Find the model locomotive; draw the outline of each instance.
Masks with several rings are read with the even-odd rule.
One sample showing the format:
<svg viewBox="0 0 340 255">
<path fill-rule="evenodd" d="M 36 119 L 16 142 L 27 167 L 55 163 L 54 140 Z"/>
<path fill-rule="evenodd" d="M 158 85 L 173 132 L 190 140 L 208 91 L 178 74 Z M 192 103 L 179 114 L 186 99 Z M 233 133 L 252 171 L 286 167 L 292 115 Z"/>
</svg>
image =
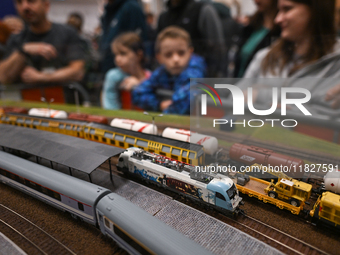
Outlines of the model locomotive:
<svg viewBox="0 0 340 255">
<path fill-rule="evenodd" d="M 182 194 L 190 198 L 230 215 L 236 215 L 240 211 L 239 206 L 242 200 L 239 196 L 238 191 L 233 181 L 229 178 L 220 174 L 214 174 L 207 172 L 200 172 L 196 171 L 195 167 L 158 155 L 146 152 L 138 148 L 128 148 L 125 152 L 120 155 L 117 167 L 120 170 L 126 173 L 132 174 L 146 180 L 151 181 L 161 186 Z"/>
</svg>

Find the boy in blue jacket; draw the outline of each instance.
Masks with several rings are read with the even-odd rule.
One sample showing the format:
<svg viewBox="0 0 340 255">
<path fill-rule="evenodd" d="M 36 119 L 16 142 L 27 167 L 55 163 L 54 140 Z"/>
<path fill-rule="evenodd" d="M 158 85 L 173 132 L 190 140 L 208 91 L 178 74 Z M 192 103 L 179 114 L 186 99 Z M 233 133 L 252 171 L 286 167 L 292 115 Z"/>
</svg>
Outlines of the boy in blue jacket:
<svg viewBox="0 0 340 255">
<path fill-rule="evenodd" d="M 189 34 L 184 30 L 178 27 L 170 26 L 162 31 L 158 36 L 156 42 L 156 54 L 158 61 L 162 66 L 155 70 L 149 79 L 140 84 L 133 92 L 133 104 L 145 110 L 156 111 L 162 111 L 163 113 L 180 114 L 190 114 L 190 78 L 203 78 L 205 74 L 206 68 L 203 58 L 193 54 L 193 49 L 191 45 L 191 40 Z M 174 92 L 171 99 L 161 100 L 157 97 L 156 92 L 157 89 L 162 89 L 171 90 Z"/>
</svg>

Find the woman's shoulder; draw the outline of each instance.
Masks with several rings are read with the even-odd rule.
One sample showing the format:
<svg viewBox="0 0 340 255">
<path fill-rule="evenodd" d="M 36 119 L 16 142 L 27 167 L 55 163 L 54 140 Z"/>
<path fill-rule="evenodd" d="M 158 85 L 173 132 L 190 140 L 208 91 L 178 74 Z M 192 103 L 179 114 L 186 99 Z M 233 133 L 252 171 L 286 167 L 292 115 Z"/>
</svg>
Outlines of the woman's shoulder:
<svg viewBox="0 0 340 255">
<path fill-rule="evenodd" d="M 270 51 L 270 47 L 266 47 L 266 48 L 259 50 L 255 55 L 253 59 L 249 65 L 244 76 L 244 78 L 254 78 L 260 76 L 260 74 L 262 71 L 262 62 L 269 52 Z"/>
</svg>

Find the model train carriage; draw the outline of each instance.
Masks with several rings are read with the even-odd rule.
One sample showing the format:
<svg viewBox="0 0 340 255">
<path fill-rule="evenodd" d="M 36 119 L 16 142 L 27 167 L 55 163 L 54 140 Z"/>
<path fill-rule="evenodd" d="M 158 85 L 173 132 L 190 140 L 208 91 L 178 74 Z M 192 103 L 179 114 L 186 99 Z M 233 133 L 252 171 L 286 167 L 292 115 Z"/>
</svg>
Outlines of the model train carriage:
<svg viewBox="0 0 340 255">
<path fill-rule="evenodd" d="M 166 158 L 145 152 L 138 148 L 130 148 L 120 155 L 119 161 L 117 166 L 120 171 L 127 171 L 132 174 L 136 175 L 146 180 L 150 180 L 178 192 L 183 193 L 189 196 L 212 205 L 220 210 L 231 212 L 238 211 L 238 207 L 241 200 L 234 184 L 230 178 L 217 174 L 215 176 L 206 174 L 205 176 L 198 177 L 194 167 L 186 165 L 183 166 L 180 162 L 175 161 L 171 162 Z"/>
<path fill-rule="evenodd" d="M 335 194 L 331 192 L 324 192 L 318 199 L 313 208 L 314 209 L 310 211 L 310 214 L 313 218 L 313 223 L 322 224 L 324 224 L 330 226 L 335 227 L 340 230 L 340 195 Z"/>
<path fill-rule="evenodd" d="M 123 148 L 136 147 L 143 149 L 143 150 L 158 154 L 183 162 L 196 165 L 204 165 L 204 153 L 203 146 L 161 137 L 153 135 L 136 132 L 129 130 L 92 123 L 89 123 L 84 130 L 85 132 L 85 139 L 102 142 Z"/>
<path fill-rule="evenodd" d="M 107 125 L 83 122 L 72 120 L 65 120 L 32 116 L 15 114 L 3 114 L 0 119 L 0 123 L 20 126 L 69 135 L 103 143 L 123 148 L 136 147 L 142 148 L 147 151 L 152 152 L 191 164 L 200 165 L 204 164 L 205 157 L 203 147 L 202 145 L 188 143 L 149 134 L 145 134 L 129 130 L 107 126 Z"/>
<path fill-rule="evenodd" d="M 58 119 L 39 117 L 26 115 L 16 114 L 3 114 L 0 119 L 0 123 L 13 125 L 30 128 L 57 133 L 73 136 L 81 138 L 84 138 L 83 126 L 87 124 L 86 122 L 76 121 L 74 120 Z"/>
<path fill-rule="evenodd" d="M 55 171 L 50 171 L 47 176 L 46 172 L 47 168 L 29 161 L 21 159 L 10 154 L 0 151 L 0 181 L 17 189 L 18 189 L 63 211 L 70 212 L 73 217 L 78 217 L 91 224 L 96 225 L 96 218 L 94 208 L 98 200 L 110 192 L 111 191 L 90 183 L 86 186 L 83 185 L 84 181 L 72 178 L 62 173 Z"/>
</svg>

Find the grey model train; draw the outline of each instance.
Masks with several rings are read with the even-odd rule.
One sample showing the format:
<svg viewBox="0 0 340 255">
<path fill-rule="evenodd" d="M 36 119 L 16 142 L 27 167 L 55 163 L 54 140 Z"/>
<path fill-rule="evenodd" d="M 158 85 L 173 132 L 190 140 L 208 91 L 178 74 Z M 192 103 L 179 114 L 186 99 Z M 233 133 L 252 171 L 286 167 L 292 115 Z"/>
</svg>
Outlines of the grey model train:
<svg viewBox="0 0 340 255">
<path fill-rule="evenodd" d="M 2 151 L 0 151 L 0 182 L 7 184 L 63 211 L 69 212 L 73 217 L 77 217 L 89 223 L 97 226 L 103 234 L 109 236 L 123 248 L 132 254 L 211 254 L 211 253 L 140 208 L 116 194 L 105 188 L 99 186 L 56 171 Z"/>
</svg>

